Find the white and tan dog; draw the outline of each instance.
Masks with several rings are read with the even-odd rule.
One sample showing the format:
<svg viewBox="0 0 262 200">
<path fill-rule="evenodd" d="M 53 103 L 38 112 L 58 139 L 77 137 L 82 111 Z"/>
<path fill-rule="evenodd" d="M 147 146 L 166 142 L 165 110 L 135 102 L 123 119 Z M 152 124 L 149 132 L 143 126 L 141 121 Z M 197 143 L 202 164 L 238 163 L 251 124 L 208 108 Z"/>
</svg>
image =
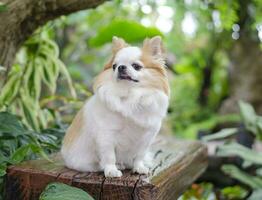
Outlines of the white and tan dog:
<svg viewBox="0 0 262 200">
<path fill-rule="evenodd" d="M 163 117 L 165 117 L 168 105 L 169 93 L 169 88 L 163 55 L 162 42 L 161 37 L 157 36 L 150 39 L 145 39 L 142 49 L 137 47 L 129 46 L 122 38 L 113 37 L 113 57 L 96 79 L 94 86 L 94 95 L 89 99 L 78 113 L 68 129 L 64 139 L 61 151 L 64 160 L 67 167 L 81 171 L 99 171 L 103 170 L 106 177 L 120 177 L 122 174 L 119 169 L 131 169 L 135 172 L 143 174 L 147 174 L 150 170 L 145 164 L 145 157 L 152 142 L 159 131 Z"/>
</svg>

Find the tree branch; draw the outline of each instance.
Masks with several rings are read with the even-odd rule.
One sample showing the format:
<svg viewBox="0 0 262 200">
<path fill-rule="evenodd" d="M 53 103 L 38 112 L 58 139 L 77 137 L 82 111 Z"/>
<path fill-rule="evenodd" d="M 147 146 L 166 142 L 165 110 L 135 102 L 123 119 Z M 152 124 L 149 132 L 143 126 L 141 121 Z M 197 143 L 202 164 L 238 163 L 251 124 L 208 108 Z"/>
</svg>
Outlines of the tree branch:
<svg viewBox="0 0 262 200">
<path fill-rule="evenodd" d="M 0 13 L 0 64 L 8 69 L 9 69 L 13 62 L 15 54 L 19 48 L 28 37 L 32 34 L 35 29 L 44 24 L 48 21 L 56 18 L 62 15 L 66 15 L 83 9 L 94 8 L 106 0 L 2 0 L 2 3 L 6 4 L 7 10 Z"/>
</svg>

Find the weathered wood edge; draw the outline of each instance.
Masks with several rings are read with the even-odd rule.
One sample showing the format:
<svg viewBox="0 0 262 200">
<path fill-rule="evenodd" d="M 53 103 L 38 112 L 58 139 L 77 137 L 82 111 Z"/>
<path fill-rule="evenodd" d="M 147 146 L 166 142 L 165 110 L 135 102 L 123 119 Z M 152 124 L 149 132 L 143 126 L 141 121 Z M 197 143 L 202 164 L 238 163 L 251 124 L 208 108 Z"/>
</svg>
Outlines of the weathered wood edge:
<svg viewBox="0 0 262 200">
<path fill-rule="evenodd" d="M 198 144 L 195 149 L 191 149 L 192 156 L 182 160 L 182 162 L 178 165 L 172 165 L 161 171 L 158 175 L 151 178 L 151 180 L 149 176 L 150 182 L 145 176 L 141 175 L 139 179 L 135 185 L 134 190 L 132 195 L 133 199 L 158 199 L 165 200 L 177 198 L 186 190 L 188 184 L 196 180 L 206 169 L 208 165 L 207 152 L 207 148 L 202 143 L 198 142 Z M 192 166 L 190 165 L 193 164 L 195 165 L 190 168 L 186 168 L 182 166 L 188 165 Z M 189 176 L 190 181 L 187 180 L 188 176 L 182 176 L 190 173 L 193 176 Z M 177 177 L 174 179 L 169 177 Z M 182 178 L 179 180 L 177 179 Z M 172 192 L 166 192 L 171 191 Z"/>
</svg>

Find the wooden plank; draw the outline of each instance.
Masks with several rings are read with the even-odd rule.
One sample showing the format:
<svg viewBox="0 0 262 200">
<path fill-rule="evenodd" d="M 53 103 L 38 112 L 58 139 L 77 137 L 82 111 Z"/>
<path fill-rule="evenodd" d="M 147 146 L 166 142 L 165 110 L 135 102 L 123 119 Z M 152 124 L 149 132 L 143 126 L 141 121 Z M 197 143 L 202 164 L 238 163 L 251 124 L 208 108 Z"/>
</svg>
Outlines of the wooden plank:
<svg viewBox="0 0 262 200">
<path fill-rule="evenodd" d="M 185 189 L 192 184 L 195 179 L 200 176 L 207 166 L 207 151 L 205 146 L 199 142 L 193 141 L 179 141 L 169 137 L 157 138 L 157 142 L 153 145 L 152 150 L 154 157 L 154 163 L 149 176 L 133 174 L 128 170 L 124 170 L 122 178 L 105 178 L 102 172 L 96 173 L 84 173 L 71 170 L 63 166 L 63 163 L 59 155 L 55 155 L 50 158 L 55 162 L 51 162 L 42 159 L 38 160 L 28 161 L 21 164 L 9 167 L 7 173 L 5 180 L 6 200 L 34 200 L 38 199 L 40 194 L 49 182 L 61 182 L 81 188 L 87 192 L 96 199 L 111 200 L 147 199 L 152 200 L 158 199 L 165 200 L 174 199 L 178 198 Z"/>
</svg>

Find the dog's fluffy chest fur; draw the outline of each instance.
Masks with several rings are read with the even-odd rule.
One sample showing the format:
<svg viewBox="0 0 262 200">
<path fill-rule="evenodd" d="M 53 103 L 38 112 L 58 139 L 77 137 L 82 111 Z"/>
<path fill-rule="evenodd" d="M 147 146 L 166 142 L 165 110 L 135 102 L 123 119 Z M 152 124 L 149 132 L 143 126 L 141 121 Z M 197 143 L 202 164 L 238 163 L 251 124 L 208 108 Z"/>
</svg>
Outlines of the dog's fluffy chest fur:
<svg viewBox="0 0 262 200">
<path fill-rule="evenodd" d="M 70 139 L 72 143 L 63 146 L 62 153 L 64 155 L 64 159 L 69 167 L 82 171 L 97 171 L 101 170 L 101 166 L 99 166 L 99 157 L 96 150 L 100 148 L 100 145 L 105 146 L 113 143 L 116 155 L 116 162 L 123 167 L 130 168 L 138 150 L 139 149 L 149 145 L 153 140 L 160 128 L 162 119 L 165 115 L 168 102 L 168 97 L 161 92 L 152 90 L 129 91 L 128 95 L 116 95 L 114 89 L 107 87 L 98 89 L 98 92 L 88 100 L 82 109 L 82 125 L 76 128 L 79 129 L 71 132 L 78 131 L 80 136 L 76 138 L 73 137 Z M 78 154 L 77 157 L 73 154 Z"/>
</svg>

